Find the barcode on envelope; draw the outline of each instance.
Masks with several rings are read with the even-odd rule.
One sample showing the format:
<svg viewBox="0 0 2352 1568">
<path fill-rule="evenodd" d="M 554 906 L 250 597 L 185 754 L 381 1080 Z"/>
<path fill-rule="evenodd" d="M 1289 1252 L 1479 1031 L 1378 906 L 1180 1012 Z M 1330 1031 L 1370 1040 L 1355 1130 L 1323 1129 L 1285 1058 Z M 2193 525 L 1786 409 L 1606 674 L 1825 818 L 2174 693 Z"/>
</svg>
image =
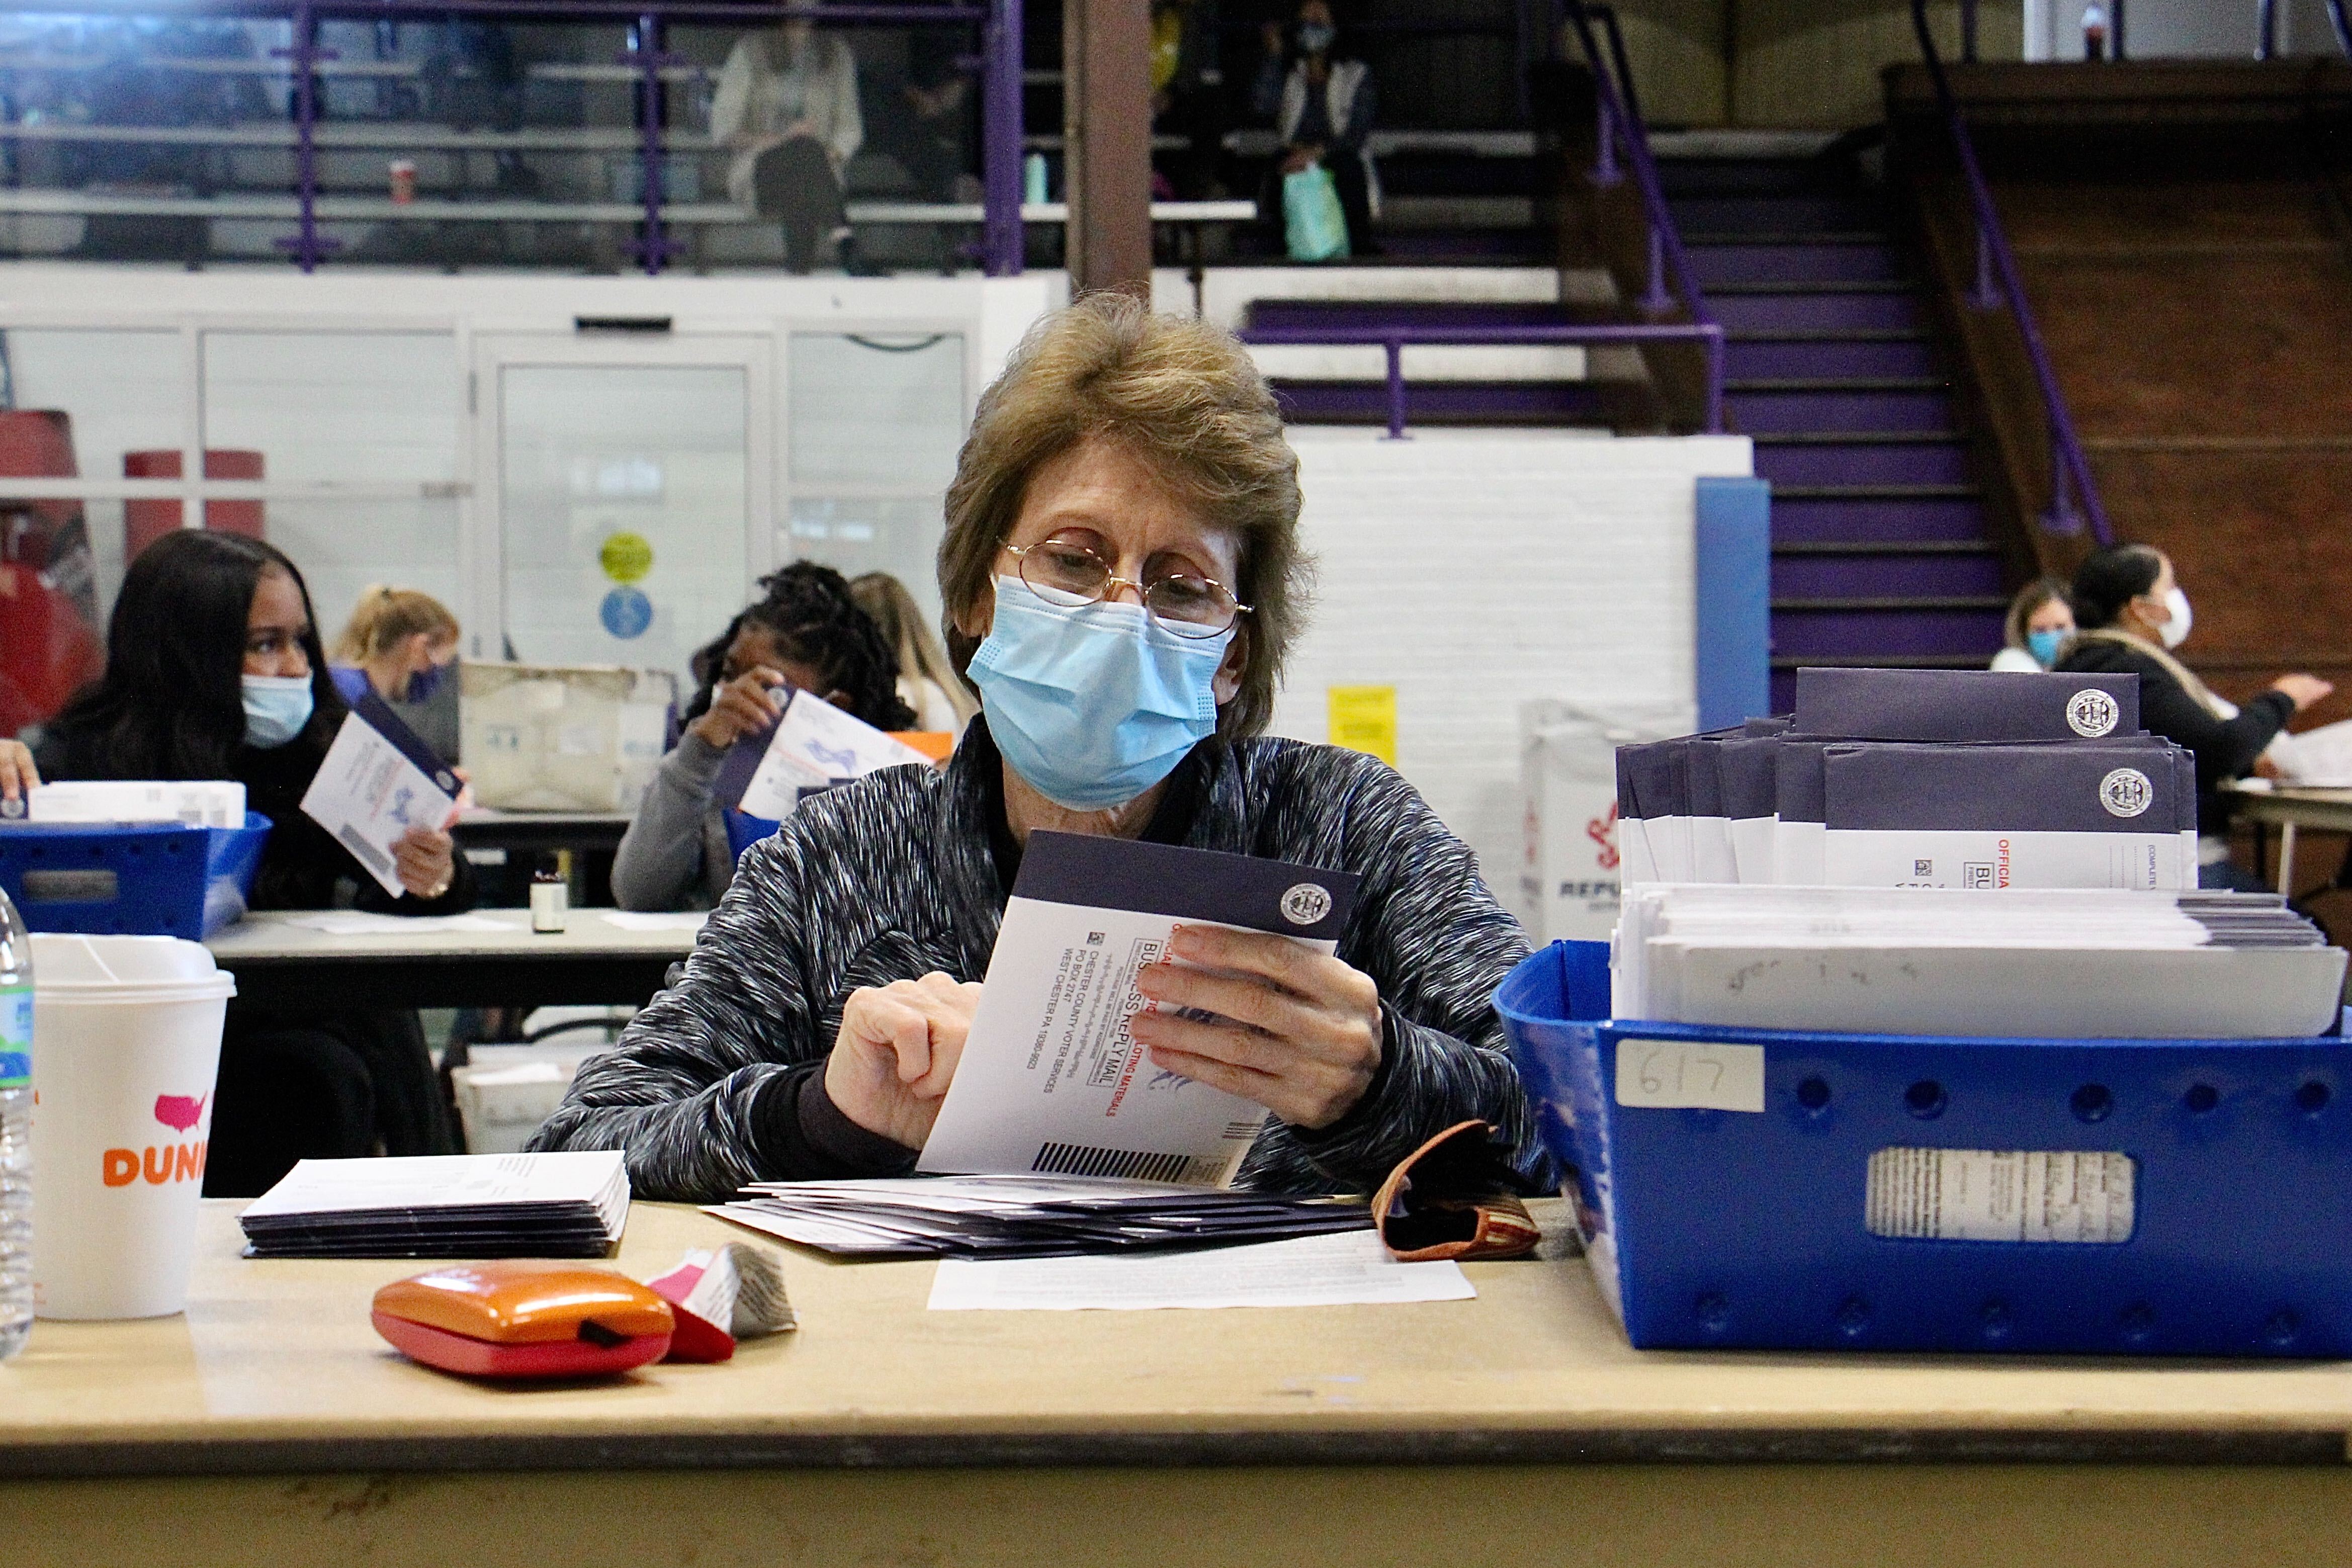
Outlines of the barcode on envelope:
<svg viewBox="0 0 2352 1568">
<path fill-rule="evenodd" d="M 1041 1145 L 1032 1167 L 1033 1171 L 1058 1174 L 1106 1177 L 1188 1184 L 1216 1184 L 1223 1175 L 1228 1158 L 1221 1156 L 1201 1157 L 1047 1142 Z"/>
<path fill-rule="evenodd" d="M 373 871 L 380 874 L 390 868 L 391 862 L 381 851 L 364 838 L 354 825 L 346 824 L 338 832 L 337 838 L 359 860 Z"/>
</svg>

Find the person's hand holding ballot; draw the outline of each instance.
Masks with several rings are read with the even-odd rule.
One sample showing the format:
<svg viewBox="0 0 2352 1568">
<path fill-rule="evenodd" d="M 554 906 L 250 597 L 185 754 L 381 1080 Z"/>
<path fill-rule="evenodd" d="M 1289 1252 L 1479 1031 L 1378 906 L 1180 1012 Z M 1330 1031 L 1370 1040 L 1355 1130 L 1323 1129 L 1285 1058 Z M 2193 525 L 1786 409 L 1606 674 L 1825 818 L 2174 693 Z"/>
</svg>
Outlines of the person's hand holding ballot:
<svg viewBox="0 0 2352 1568">
<path fill-rule="evenodd" d="M 1170 958 L 1139 969 L 1135 986 L 1156 1007 L 1131 1019 L 1133 1037 L 1148 1048 L 1153 1065 L 1263 1105 L 1288 1125 L 1313 1130 L 1328 1126 L 1355 1107 L 1372 1082 L 1380 1066 L 1383 1026 L 1378 983 L 1335 956 L 1318 952 L 1287 937 L 1212 926 L 1178 925 L 1170 941 Z M 1211 1021 L 1186 1015 L 1193 1011 L 1216 1016 Z"/>
<path fill-rule="evenodd" d="M 369 693 L 352 706 L 302 800 L 302 809 L 337 839 L 388 894 L 433 900 L 449 892 L 457 875 L 454 840 L 446 830 L 456 817 L 460 782 L 381 700 Z"/>
<path fill-rule="evenodd" d="M 952 1079 L 982 993 L 982 984 L 957 982 L 944 973 L 934 972 L 919 978 L 853 992 L 845 1006 L 839 1036 L 824 1068 L 824 1089 L 834 1103 L 851 1121 L 911 1150 L 925 1144 Z"/>
</svg>

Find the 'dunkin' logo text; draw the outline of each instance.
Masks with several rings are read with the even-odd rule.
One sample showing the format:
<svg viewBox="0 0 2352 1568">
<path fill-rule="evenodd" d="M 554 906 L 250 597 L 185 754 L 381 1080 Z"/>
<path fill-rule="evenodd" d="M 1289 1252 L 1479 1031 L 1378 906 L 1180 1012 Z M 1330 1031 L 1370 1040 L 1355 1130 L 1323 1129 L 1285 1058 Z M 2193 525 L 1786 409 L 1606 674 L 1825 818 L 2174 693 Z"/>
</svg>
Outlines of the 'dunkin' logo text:
<svg viewBox="0 0 2352 1568">
<path fill-rule="evenodd" d="M 142 1180 L 158 1185 L 202 1178 L 209 1142 L 204 1139 L 187 1142 L 150 1145 L 139 1150 L 111 1147 L 102 1153 L 102 1180 L 108 1187 L 126 1186 Z M 188 1133 L 201 1123 L 208 1094 L 197 1097 L 159 1095 L 152 1110 L 157 1121 L 176 1132 Z"/>
</svg>

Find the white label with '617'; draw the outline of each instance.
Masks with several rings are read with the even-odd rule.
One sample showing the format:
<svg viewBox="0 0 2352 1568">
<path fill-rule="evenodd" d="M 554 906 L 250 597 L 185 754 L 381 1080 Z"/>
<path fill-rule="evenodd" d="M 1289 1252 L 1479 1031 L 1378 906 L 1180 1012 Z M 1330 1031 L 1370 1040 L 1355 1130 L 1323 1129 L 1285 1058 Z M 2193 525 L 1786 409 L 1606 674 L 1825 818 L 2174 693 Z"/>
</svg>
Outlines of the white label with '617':
<svg viewBox="0 0 2352 1568">
<path fill-rule="evenodd" d="M 1623 1107 L 1662 1109 L 1706 1109 L 1759 1113 L 1764 1110 L 1764 1047 L 1754 1046 L 1627 1038 L 1618 1043 L 1615 1100 Z"/>
</svg>

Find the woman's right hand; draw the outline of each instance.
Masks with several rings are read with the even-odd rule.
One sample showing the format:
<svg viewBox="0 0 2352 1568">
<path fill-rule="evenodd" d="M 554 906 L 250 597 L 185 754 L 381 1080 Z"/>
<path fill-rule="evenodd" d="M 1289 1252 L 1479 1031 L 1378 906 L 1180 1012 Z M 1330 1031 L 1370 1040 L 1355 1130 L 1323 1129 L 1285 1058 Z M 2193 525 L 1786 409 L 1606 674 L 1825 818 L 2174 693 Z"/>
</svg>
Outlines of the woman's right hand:
<svg viewBox="0 0 2352 1568">
<path fill-rule="evenodd" d="M 983 988 L 979 983 L 958 983 L 944 973 L 933 972 L 918 980 L 853 991 L 845 1006 L 841 1027 L 824 1070 L 824 1092 L 852 1122 L 918 1151 L 926 1143 L 950 1083 Z"/>
<path fill-rule="evenodd" d="M 2294 673 L 2283 676 L 2273 682 L 2271 689 L 2289 696 L 2296 710 L 2301 711 L 2329 696 L 2335 689 L 2334 683 L 2305 673 Z"/>
<path fill-rule="evenodd" d="M 689 726 L 690 732 L 715 749 L 724 751 L 743 735 L 762 730 L 777 719 L 785 704 L 780 690 L 784 677 L 773 670 L 761 666 L 719 686 L 714 693 L 710 708 Z"/>
</svg>

